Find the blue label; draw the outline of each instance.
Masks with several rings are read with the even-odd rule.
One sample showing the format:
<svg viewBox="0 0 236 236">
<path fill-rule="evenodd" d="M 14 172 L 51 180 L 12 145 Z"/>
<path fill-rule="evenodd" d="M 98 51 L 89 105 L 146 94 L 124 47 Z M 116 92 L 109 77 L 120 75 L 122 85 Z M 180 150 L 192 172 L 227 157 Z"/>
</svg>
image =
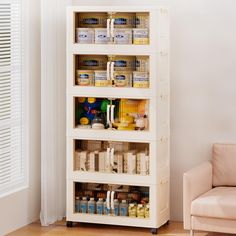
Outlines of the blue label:
<svg viewBox="0 0 236 236">
<path fill-rule="evenodd" d="M 118 216 L 119 214 L 119 209 L 120 208 L 116 207 L 114 209 L 114 215 Z"/>
<path fill-rule="evenodd" d="M 89 213 L 95 214 L 95 206 L 93 205 L 89 205 Z"/>
<path fill-rule="evenodd" d="M 85 18 L 84 20 L 83 18 L 83 22 L 82 20 L 83 24 L 93 25 L 97 25 L 99 22 L 100 21 L 96 18 Z"/>
<path fill-rule="evenodd" d="M 82 202 L 80 209 L 81 207 L 81 213 L 87 213 L 87 204 L 83 204 Z"/>
<path fill-rule="evenodd" d="M 86 66 L 98 66 L 99 64 L 100 63 L 96 60 L 85 60 L 84 62 L 83 60 L 83 65 Z"/>
<path fill-rule="evenodd" d="M 106 38 L 106 35 L 99 35 L 96 37 L 101 38 L 103 38 L 101 39 Z"/>
<path fill-rule="evenodd" d="M 127 208 L 125 207 L 121 207 L 120 211 L 121 209 L 121 214 L 119 215 L 123 216 L 127 216 Z"/>
<path fill-rule="evenodd" d="M 105 206 L 104 213 L 104 214 L 108 215 L 110 213 L 110 209 L 109 209 L 106 207 Z"/>
<path fill-rule="evenodd" d="M 116 38 L 121 39 L 125 37 L 122 35 L 118 35 L 120 34 L 116 35 Z"/>
<path fill-rule="evenodd" d="M 103 206 L 101 205 L 99 206 L 98 204 L 97 209 L 97 214 L 98 214 L 102 215 L 103 213 Z"/>
<path fill-rule="evenodd" d="M 82 34 L 78 36 L 80 37 L 78 38 L 87 38 L 88 36 L 84 34 L 85 35 Z"/>
<path fill-rule="evenodd" d="M 117 75 L 116 78 L 116 80 L 124 81 L 126 77 L 123 75 Z"/>
<path fill-rule="evenodd" d="M 89 79 L 89 75 L 87 74 L 80 74 L 79 78 L 85 79 Z"/>
<path fill-rule="evenodd" d="M 115 20 L 114 24 L 117 25 L 126 25 L 127 23 L 127 19 L 123 18 L 119 18 L 115 19 Z"/>
<path fill-rule="evenodd" d="M 117 67 L 127 67 L 127 62 L 123 60 L 119 60 L 115 61 L 115 62 L 114 66 Z"/>
</svg>

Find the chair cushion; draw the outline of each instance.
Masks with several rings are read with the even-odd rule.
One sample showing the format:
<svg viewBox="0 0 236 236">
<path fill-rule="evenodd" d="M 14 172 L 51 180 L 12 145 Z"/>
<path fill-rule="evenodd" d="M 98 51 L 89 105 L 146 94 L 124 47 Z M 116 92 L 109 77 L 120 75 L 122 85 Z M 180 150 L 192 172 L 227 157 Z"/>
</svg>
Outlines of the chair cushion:
<svg viewBox="0 0 236 236">
<path fill-rule="evenodd" d="M 213 173 L 213 186 L 236 186 L 236 168 L 235 170 L 236 164 L 236 144 L 214 144 L 213 147 L 212 155 Z"/>
<path fill-rule="evenodd" d="M 217 187 L 215 188 L 214 188 L 202 195 L 198 198 L 192 201 L 191 208 L 191 215 L 205 217 L 216 218 L 227 219 L 231 219 L 236 220 L 236 187 Z"/>
</svg>

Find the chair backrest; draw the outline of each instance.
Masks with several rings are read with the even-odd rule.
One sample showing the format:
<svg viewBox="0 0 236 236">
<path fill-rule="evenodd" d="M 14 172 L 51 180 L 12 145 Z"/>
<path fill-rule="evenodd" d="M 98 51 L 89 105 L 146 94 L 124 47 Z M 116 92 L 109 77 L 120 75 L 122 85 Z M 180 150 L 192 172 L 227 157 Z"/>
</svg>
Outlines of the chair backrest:
<svg viewBox="0 0 236 236">
<path fill-rule="evenodd" d="M 212 154 L 213 174 L 213 186 L 236 186 L 236 144 L 214 144 L 213 147 Z"/>
</svg>

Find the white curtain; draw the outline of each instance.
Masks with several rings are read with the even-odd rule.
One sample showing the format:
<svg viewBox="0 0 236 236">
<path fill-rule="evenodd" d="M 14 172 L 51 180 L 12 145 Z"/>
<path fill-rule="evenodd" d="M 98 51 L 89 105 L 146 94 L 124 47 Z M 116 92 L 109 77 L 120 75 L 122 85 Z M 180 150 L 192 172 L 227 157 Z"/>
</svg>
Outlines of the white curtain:
<svg viewBox="0 0 236 236">
<path fill-rule="evenodd" d="M 66 82 L 66 6 L 72 2 L 68 0 L 41 0 L 41 86 L 41 211 L 40 218 L 42 226 L 46 226 L 60 220 L 65 216 L 66 204 L 66 134 L 65 130 L 66 120 L 66 110 L 65 106 Z"/>
</svg>

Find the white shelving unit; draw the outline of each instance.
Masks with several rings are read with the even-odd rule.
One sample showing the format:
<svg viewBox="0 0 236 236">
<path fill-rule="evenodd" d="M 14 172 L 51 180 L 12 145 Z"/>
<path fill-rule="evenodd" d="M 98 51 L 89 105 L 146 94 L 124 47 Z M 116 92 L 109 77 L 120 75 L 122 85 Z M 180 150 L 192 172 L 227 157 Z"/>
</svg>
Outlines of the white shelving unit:
<svg viewBox="0 0 236 236">
<path fill-rule="evenodd" d="M 168 7 L 159 5 L 142 7 L 140 6 L 132 6 L 123 4 L 122 6 L 74 6 L 68 7 L 67 16 L 67 226 L 72 226 L 72 222 L 82 222 L 141 227 L 151 228 L 151 233 L 157 233 L 157 229 L 169 221 L 170 212 L 169 207 L 170 162 L 169 155 L 169 135 L 170 131 L 169 120 L 169 101 L 170 97 L 169 84 L 169 34 Z M 124 185 L 129 186 L 132 190 L 132 186 L 140 187 L 148 187 L 150 210 L 150 214 L 149 218 L 136 218 L 108 215 L 86 214 L 75 211 L 75 197 L 78 191 L 76 183 L 94 183 L 114 185 Z M 90 56 L 94 55 L 99 56 L 127 56 L 135 57 L 140 56 L 145 56 L 149 62 L 149 87 L 145 88 L 123 87 L 116 87 L 112 84 L 110 87 L 80 86 L 76 83 L 76 70 L 81 69 L 78 62 L 83 55 Z M 111 43 L 103 44 L 81 44 L 76 42 L 76 28 L 81 27 L 79 24 L 79 16 L 84 13 L 90 13 L 92 16 L 101 13 L 106 14 L 108 18 L 112 18 L 117 14 L 123 14 L 130 13 L 135 14 L 140 13 L 144 13 L 148 15 L 149 23 L 149 44 L 141 45 L 127 45 Z M 76 149 L 88 141 L 101 141 L 110 144 L 110 142 L 128 143 L 132 147 L 145 145 L 148 147 L 149 163 L 149 173 L 146 175 L 122 173 L 106 173 L 98 171 L 94 172 L 88 171 L 80 171 L 75 169 L 75 155 Z M 83 106 L 82 100 L 87 98 L 104 99 L 116 99 L 117 103 L 113 102 L 120 110 L 115 114 L 120 117 L 121 111 L 120 105 L 122 99 L 136 101 L 137 106 L 144 103 L 147 112 L 148 126 L 143 130 L 123 130 L 115 129 L 112 122 L 113 129 L 104 129 L 82 128 L 78 120 L 79 107 Z M 113 26 L 107 25 L 109 31 L 113 30 Z M 111 67 L 105 69 L 109 69 L 108 73 L 111 74 Z M 106 119 L 105 123 L 109 123 Z"/>
</svg>

